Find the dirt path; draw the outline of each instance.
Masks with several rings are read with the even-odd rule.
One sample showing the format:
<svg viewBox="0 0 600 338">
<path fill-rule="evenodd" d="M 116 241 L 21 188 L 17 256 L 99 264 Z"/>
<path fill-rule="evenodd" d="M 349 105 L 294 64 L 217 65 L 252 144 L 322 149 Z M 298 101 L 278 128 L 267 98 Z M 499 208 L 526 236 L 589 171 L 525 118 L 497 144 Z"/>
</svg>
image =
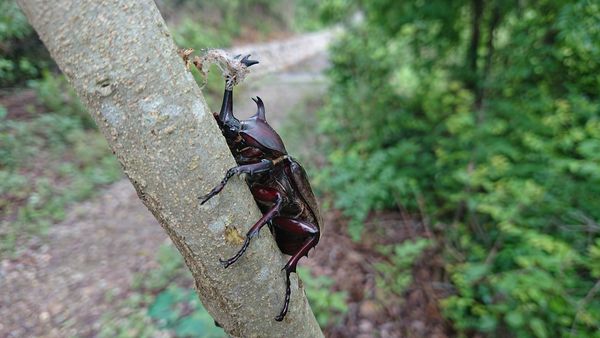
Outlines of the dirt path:
<svg viewBox="0 0 600 338">
<path fill-rule="evenodd" d="M 54 337 L 87 336 L 98 329 L 100 316 L 110 309 L 111 303 L 107 297 L 107 292 L 118 299 L 126 293 L 136 272 L 154 268 L 153 260 L 157 247 L 168 238 L 157 222 L 138 199 L 134 189 L 128 181 L 124 180 L 109 187 L 101 196 L 73 207 L 63 223 L 53 226 L 44 245 L 26 251 L 15 260 L 3 260 L 1 264 L 2 285 L 0 293 L 0 337 L 30 337 L 39 336 Z"/>
<path fill-rule="evenodd" d="M 65 221 L 51 228 L 43 245 L 23 250 L 17 258 L 0 260 L 0 337 L 80 337 L 93 336 L 98 330 L 100 316 L 114 307 L 114 299 L 119 299 L 127 293 L 136 272 L 146 271 L 155 267 L 154 256 L 160 244 L 168 240 L 161 227 L 137 197 L 133 188 L 126 179 L 107 188 L 101 196 L 71 208 Z M 242 51 L 251 50 L 264 66 L 241 89 L 236 110 L 249 114 L 255 111 L 254 103 L 248 97 L 260 95 L 266 103 L 268 117 L 276 127 L 280 125 L 286 115 L 308 96 L 317 95 L 324 87 L 320 74 L 328 62 L 324 50 L 332 34 L 326 32 L 298 37 L 278 43 L 240 47 Z"/>
</svg>

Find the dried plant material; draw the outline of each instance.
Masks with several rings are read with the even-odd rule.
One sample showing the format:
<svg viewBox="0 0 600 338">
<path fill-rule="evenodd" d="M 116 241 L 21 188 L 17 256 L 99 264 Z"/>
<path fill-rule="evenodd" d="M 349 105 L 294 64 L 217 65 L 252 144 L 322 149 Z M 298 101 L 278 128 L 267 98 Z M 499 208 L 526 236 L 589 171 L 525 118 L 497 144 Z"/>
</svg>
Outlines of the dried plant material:
<svg viewBox="0 0 600 338">
<path fill-rule="evenodd" d="M 232 56 L 223 50 L 219 49 L 213 49 L 207 50 L 203 56 L 195 56 L 190 61 L 190 56 L 195 50 L 191 48 L 179 49 L 177 52 L 184 62 L 187 70 L 190 70 L 190 64 L 193 64 L 200 73 L 203 79 L 202 88 L 207 82 L 207 78 L 210 67 L 213 64 L 217 65 L 226 80 L 226 87 L 230 90 L 236 85 L 242 82 L 248 73 L 248 66 L 242 62 L 244 59 L 239 57 L 242 55 Z"/>
<path fill-rule="evenodd" d="M 211 49 L 206 51 L 202 57 L 195 56 L 192 62 L 202 75 L 204 79 L 206 79 L 211 64 L 217 65 L 226 80 L 227 89 L 231 89 L 236 85 L 242 82 L 249 72 L 248 67 L 242 63 L 239 55 L 235 57 L 232 56 L 225 51 L 220 49 Z"/>
<path fill-rule="evenodd" d="M 192 48 L 189 48 L 185 49 L 180 49 L 177 51 L 178 55 L 182 58 L 185 64 L 186 69 L 189 70 L 190 70 L 190 63 L 189 56 L 193 53 L 194 49 Z"/>
</svg>

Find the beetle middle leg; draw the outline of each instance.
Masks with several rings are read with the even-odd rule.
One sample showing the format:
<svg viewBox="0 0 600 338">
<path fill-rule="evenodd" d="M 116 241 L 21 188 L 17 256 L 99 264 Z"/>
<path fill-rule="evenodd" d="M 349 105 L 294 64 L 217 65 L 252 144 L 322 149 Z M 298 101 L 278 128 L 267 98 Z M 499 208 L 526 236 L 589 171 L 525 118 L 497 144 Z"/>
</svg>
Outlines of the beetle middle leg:
<svg viewBox="0 0 600 338">
<path fill-rule="evenodd" d="M 279 191 L 259 185 L 256 185 L 251 188 L 253 194 L 256 198 L 265 203 L 272 203 L 272 205 L 268 211 L 264 213 L 262 217 L 250 228 L 246 235 L 245 241 L 239 251 L 232 257 L 226 260 L 220 260 L 224 267 L 226 268 L 237 261 L 244 253 L 249 245 L 250 241 L 259 233 L 263 226 L 273 219 L 279 212 L 283 203 L 283 197 Z"/>
<path fill-rule="evenodd" d="M 261 173 L 270 170 L 275 164 L 273 161 L 264 159 L 257 163 L 250 164 L 237 166 L 232 168 L 228 170 L 225 176 L 222 181 L 207 194 L 198 198 L 201 199 L 200 205 L 202 205 L 220 192 L 225 186 L 228 181 L 233 175 L 238 174 L 246 173 L 252 175 L 256 173 Z"/>
</svg>

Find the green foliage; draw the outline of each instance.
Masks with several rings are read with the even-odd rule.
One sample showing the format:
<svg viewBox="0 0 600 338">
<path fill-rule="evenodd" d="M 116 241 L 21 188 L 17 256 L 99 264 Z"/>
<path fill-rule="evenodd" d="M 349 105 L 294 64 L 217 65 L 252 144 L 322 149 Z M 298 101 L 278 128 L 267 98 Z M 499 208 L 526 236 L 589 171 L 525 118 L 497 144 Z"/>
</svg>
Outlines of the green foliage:
<svg viewBox="0 0 600 338">
<path fill-rule="evenodd" d="M 233 32 L 223 32 L 218 30 L 217 28 L 204 26 L 189 18 L 186 18 L 176 26 L 173 33 L 176 44 L 184 48 L 193 48 L 197 50 L 200 50 L 208 48 L 221 48 L 230 46 Z"/>
<path fill-rule="evenodd" d="M 0 3 L 0 86 L 7 86 L 21 83 L 25 80 L 38 77 L 41 69 L 49 67 L 51 63 L 48 53 L 44 51 L 42 46 L 28 22 L 26 18 L 19 8 L 15 0 L 5 0 Z"/>
<path fill-rule="evenodd" d="M 226 48 L 231 46 L 233 39 L 239 37 L 242 32 L 242 25 L 250 25 L 247 27 L 255 27 L 260 20 L 250 23 L 248 21 L 249 14 L 247 12 L 254 4 L 259 5 L 261 1 L 244 2 L 240 1 L 232 1 L 212 3 L 211 2 L 183 2 L 181 10 L 187 12 L 182 20 L 175 24 L 171 29 L 175 43 L 182 49 L 193 48 L 199 55 L 207 49 L 216 48 Z M 223 77 L 217 67 L 212 67 L 207 78 L 202 78 L 199 72 L 192 67 L 191 71 L 198 85 L 202 88 L 210 107 L 215 107 L 220 103 L 223 87 Z M 198 21 L 198 17 L 206 19 Z"/>
<path fill-rule="evenodd" d="M 98 336 L 107 338 L 111 337 L 149 337 L 165 336 L 184 337 L 198 337 L 205 338 L 226 337 L 224 331 L 215 325 L 214 321 L 202 306 L 194 290 L 182 288 L 177 286 L 171 286 L 156 295 L 144 293 L 135 293 L 127 298 L 121 306 L 122 308 L 117 315 L 107 314 L 102 319 L 103 324 Z"/>
<path fill-rule="evenodd" d="M 330 3 L 317 0 L 297 0 L 295 1 L 290 1 L 292 6 L 294 6 L 293 17 L 291 25 L 294 30 L 299 31 L 314 31 L 325 28 L 325 22 L 328 20 L 323 20 L 323 15 L 318 15 L 326 11 L 325 5 L 326 6 Z"/>
<path fill-rule="evenodd" d="M 377 263 L 375 267 L 378 272 L 376 279 L 376 285 L 378 290 L 382 292 L 385 298 L 381 300 L 385 302 L 389 294 L 393 294 L 397 296 L 402 296 L 408 287 L 412 282 L 412 269 L 413 265 L 421 256 L 424 250 L 431 246 L 431 240 L 420 238 L 414 241 L 408 240 L 396 245 L 388 245 L 379 247 L 379 252 L 390 259 L 388 261 Z"/>
<path fill-rule="evenodd" d="M 153 292 L 167 288 L 173 281 L 191 281 L 189 273 L 185 266 L 180 253 L 171 245 L 161 245 L 158 250 L 156 257 L 159 268 L 148 272 L 144 274 L 137 275 L 134 280 L 132 287 L 137 290 L 147 290 Z"/>
<path fill-rule="evenodd" d="M 102 324 L 97 337 L 106 338 L 124 338 L 135 337 L 148 338 L 157 337 L 161 335 L 165 335 L 148 315 L 145 306 L 150 300 L 152 296 L 135 293 L 126 299 L 120 305 L 121 309 L 116 313 L 111 313 L 103 315 L 101 319 Z"/>
<path fill-rule="evenodd" d="M 330 102 L 320 114 L 322 131 L 330 136 L 328 148 L 331 149 L 329 159 L 331 163 L 329 185 L 331 190 L 338 191 L 336 205 L 352 218 L 350 230 L 354 239 L 359 239 L 362 223 L 369 211 L 396 207 L 399 203 L 409 207 L 415 207 L 416 196 L 429 188 L 418 185 L 431 183 L 416 180 L 421 175 L 434 175 L 433 154 L 427 151 L 424 142 L 434 139 L 426 123 L 403 117 L 411 112 L 402 103 L 402 87 L 395 86 L 395 81 L 399 83 L 413 83 L 417 81 L 412 70 L 406 69 L 401 73 L 407 80 L 393 80 L 394 65 L 393 60 L 397 58 L 407 61 L 399 42 L 390 47 L 363 28 L 351 28 L 349 32 L 333 47 L 332 56 L 333 68 L 329 75 L 334 84 L 330 90 Z M 395 58 L 390 58 L 388 48 L 395 52 Z M 368 49 L 372 53 L 363 53 Z"/>
<path fill-rule="evenodd" d="M 32 28 L 30 27 L 26 18 L 19 8 L 15 1 L 5 1 L 0 4 L 0 41 L 4 41 L 13 38 L 23 38 L 32 32 Z"/>
<path fill-rule="evenodd" d="M 6 118 L 6 112 L 3 107 L 0 111 L 0 197 L 0 207 L 5 215 L 0 222 L 0 252 L 10 252 L 14 250 L 15 242 L 18 238 L 44 234 L 50 225 L 63 219 L 65 215 L 65 209 L 70 203 L 88 198 L 101 186 L 113 182 L 122 177 L 120 167 L 103 137 L 96 131 L 84 129 L 82 118 L 71 114 L 49 113 L 39 115 L 29 120 L 14 120 Z M 64 107 L 61 112 L 72 112 L 74 108 Z"/>
<path fill-rule="evenodd" d="M 214 321 L 201 304 L 195 291 L 190 285 L 193 285 L 193 280 L 189 271 L 184 264 L 183 259 L 177 250 L 171 245 L 162 245 L 159 249 L 157 255 L 158 268 L 136 276 L 132 286 L 134 291 L 120 306 L 119 314 L 109 313 L 103 315 L 101 337 L 154 337 L 158 335 L 170 334 L 179 337 L 225 337 L 223 330 L 215 325 Z"/>
<path fill-rule="evenodd" d="M 249 30 L 253 31 L 257 30 L 264 34 L 269 32 L 271 29 L 282 28 L 287 28 L 284 16 L 286 11 L 285 7 L 289 5 L 293 6 L 293 3 L 270 0 L 234 0 L 215 2 L 216 1 L 194 0 L 167 0 L 161 8 L 163 14 L 168 16 L 169 12 L 176 12 L 180 15 L 192 19 L 205 27 L 213 27 L 221 34 L 233 36 L 241 36 Z"/>
<path fill-rule="evenodd" d="M 187 18 L 177 25 L 173 31 L 173 36 L 176 44 L 181 48 L 192 48 L 197 51 L 201 51 L 211 48 L 224 48 L 230 46 L 233 36 L 233 32 L 229 32 L 225 30 L 220 30 L 209 26 L 205 26 L 192 20 Z M 197 83 L 202 87 L 210 107 L 215 107 L 219 102 L 223 89 L 223 77 L 217 67 L 212 67 L 207 78 L 203 78 L 197 70 L 191 67 L 192 73 Z"/>
<path fill-rule="evenodd" d="M 68 117 L 80 122 L 83 127 L 87 129 L 92 129 L 96 127 L 95 123 L 83 104 L 82 104 L 74 90 L 68 83 L 64 75 L 57 75 L 50 72 L 51 71 L 43 70 L 41 79 L 29 81 L 29 86 L 36 91 L 37 98 L 49 112 Z"/>
<path fill-rule="evenodd" d="M 314 6 L 313 8 L 317 8 L 318 12 L 313 9 L 313 16 L 318 13 L 321 20 L 328 24 L 335 23 L 341 21 L 351 21 L 353 15 L 358 9 L 358 5 L 356 1 L 350 0 L 329 0 L 327 1 L 323 1 L 319 3 L 319 7 Z"/>
<path fill-rule="evenodd" d="M 193 287 L 193 279 L 180 254 L 172 245 L 162 245 L 159 249 L 157 255 L 158 268 L 136 276 L 132 286 L 134 292 L 121 304 L 118 313 L 108 313 L 103 316 L 101 337 L 122 337 L 133 336 L 152 337 L 161 334 L 170 333 L 177 337 L 224 337 L 225 334 L 221 328 L 215 326 L 214 321 L 202 305 Z M 299 268 L 298 272 L 306 288 L 307 295 L 312 308 L 321 326 L 335 325 L 347 311 L 346 294 L 342 292 L 332 292 L 333 281 L 325 276 L 313 277 L 307 268 Z"/>
<path fill-rule="evenodd" d="M 346 302 L 347 294 L 344 292 L 333 292 L 331 289 L 334 283 L 332 279 L 326 276 L 313 276 L 308 268 L 300 267 L 298 270 L 298 274 L 302 280 L 306 289 L 306 294 L 312 309 L 321 327 L 325 327 L 338 324 L 341 320 L 343 315 L 347 313 L 348 309 Z"/>
<path fill-rule="evenodd" d="M 119 166 L 101 135 L 96 131 L 94 122 L 62 75 L 58 75 L 49 70 L 49 58 L 14 0 L 0 2 L 0 85 L 19 85 L 27 81 L 29 87 L 35 90 L 38 100 L 44 107 L 45 112 L 38 115 L 33 104 L 25 107 L 33 117 L 29 120 L 14 120 L 7 118 L 5 109 L 0 109 L 0 207 L 5 215 L 0 223 L 0 252 L 13 251 L 16 241 L 20 238 L 43 234 L 50 225 L 63 219 L 65 214 L 65 207 L 70 203 L 90 197 L 101 185 L 110 183 L 121 177 Z M 241 32 L 239 20 L 240 12 L 228 7 L 245 8 L 261 2 L 216 4 L 228 18 L 218 22 L 202 21 L 203 26 L 185 18 L 173 29 L 175 39 L 181 46 L 199 49 L 210 47 L 224 48 L 230 45 L 231 40 Z M 208 92 L 220 97 L 222 90 L 222 81 L 210 80 L 208 84 L 216 87 Z M 217 72 L 212 72 L 211 77 L 221 77 Z"/>
<path fill-rule="evenodd" d="M 350 25 L 347 34 L 333 47 L 329 106 L 320 113 L 320 129 L 328 135 L 329 189 L 336 193 L 336 202 L 353 221 L 350 231 L 358 239 L 364 218 L 373 210 L 402 208 L 425 211 L 436 220 L 447 223 L 443 244 L 448 248 L 447 266 L 457 293 L 443 302 L 444 311 L 460 334 L 469 335 L 479 332 L 498 337 L 507 332 L 518 337 L 592 336 L 600 330 L 600 303 L 596 291 L 600 207 L 600 77 L 600 47 L 591 41 L 600 41 L 600 6 L 592 1 L 545 1 L 516 5 L 503 1 L 436 1 L 423 2 L 361 1 L 351 4 L 331 0 L 332 4 L 361 9 L 365 21 Z"/>
<path fill-rule="evenodd" d="M 198 53 L 210 48 L 229 48 L 235 40 L 242 40 L 242 44 L 252 41 L 254 42 L 267 39 L 276 34 L 287 33 L 293 30 L 303 31 L 316 29 L 323 26 L 314 12 L 320 1 L 312 0 L 288 1 L 258 0 L 240 0 L 216 2 L 212 1 L 173 1 L 169 0 L 162 6 L 164 15 L 171 11 L 180 12 L 176 22 L 169 25 L 175 41 L 180 48 L 192 48 Z M 202 78 L 196 70 L 191 70 L 198 84 L 202 87 L 210 107 L 217 107 L 221 102 L 223 84 L 222 73 L 214 66 L 209 73 L 207 79 Z"/>
<path fill-rule="evenodd" d="M 154 301 L 149 307 L 148 311 L 148 315 L 158 322 L 158 326 L 163 329 L 168 329 L 173 331 L 177 337 L 203 337 L 207 338 L 226 337 L 222 329 L 216 326 L 214 321 L 201 304 L 195 291 L 183 289 L 178 287 L 169 287 L 158 295 Z"/>
</svg>

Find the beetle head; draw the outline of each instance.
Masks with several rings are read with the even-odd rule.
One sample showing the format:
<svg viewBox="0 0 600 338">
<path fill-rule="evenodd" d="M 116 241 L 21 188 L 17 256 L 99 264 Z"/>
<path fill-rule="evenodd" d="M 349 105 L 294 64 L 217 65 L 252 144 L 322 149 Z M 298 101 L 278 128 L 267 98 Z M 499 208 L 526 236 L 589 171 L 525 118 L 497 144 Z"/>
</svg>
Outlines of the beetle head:
<svg viewBox="0 0 600 338">
<path fill-rule="evenodd" d="M 250 145 L 277 156 L 288 154 L 280 137 L 277 133 L 267 122 L 265 116 L 265 110 L 263 102 L 258 96 L 256 99 L 253 99 L 257 106 L 257 113 L 248 119 L 241 122 L 241 127 L 240 134 L 249 145 Z"/>
</svg>

